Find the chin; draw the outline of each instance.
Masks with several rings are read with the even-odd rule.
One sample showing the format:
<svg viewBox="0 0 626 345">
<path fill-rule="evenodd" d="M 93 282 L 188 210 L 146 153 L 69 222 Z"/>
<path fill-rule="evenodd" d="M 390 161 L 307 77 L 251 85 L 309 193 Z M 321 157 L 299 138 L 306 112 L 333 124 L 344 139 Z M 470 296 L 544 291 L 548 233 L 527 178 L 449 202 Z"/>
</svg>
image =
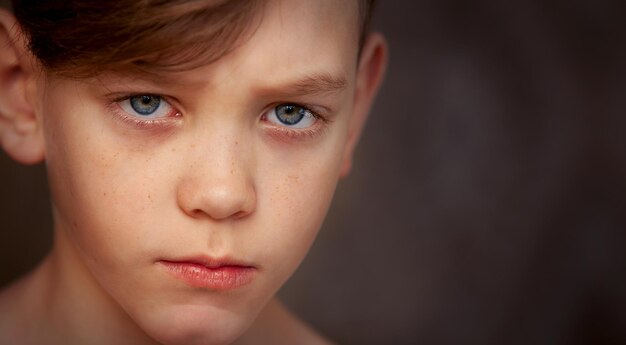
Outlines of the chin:
<svg viewBox="0 0 626 345">
<path fill-rule="evenodd" d="M 162 311 L 157 315 L 153 314 L 151 318 L 140 325 L 147 334 L 160 343 L 167 345 L 219 345 L 232 343 L 244 333 L 252 321 L 242 315 L 238 315 L 231 311 L 221 309 L 211 306 L 175 306 Z"/>
</svg>

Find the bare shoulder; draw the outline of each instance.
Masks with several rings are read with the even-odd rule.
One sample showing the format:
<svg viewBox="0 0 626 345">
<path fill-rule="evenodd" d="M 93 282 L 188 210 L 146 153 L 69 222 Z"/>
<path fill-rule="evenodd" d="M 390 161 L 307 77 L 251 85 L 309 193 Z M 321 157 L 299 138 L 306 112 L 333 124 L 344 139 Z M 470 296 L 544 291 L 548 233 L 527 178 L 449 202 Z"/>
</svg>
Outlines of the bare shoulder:
<svg viewBox="0 0 626 345">
<path fill-rule="evenodd" d="M 251 327 L 239 340 L 236 344 L 292 344 L 315 345 L 329 345 L 334 343 L 323 336 L 288 310 L 281 302 L 274 298 L 264 309 Z"/>
</svg>

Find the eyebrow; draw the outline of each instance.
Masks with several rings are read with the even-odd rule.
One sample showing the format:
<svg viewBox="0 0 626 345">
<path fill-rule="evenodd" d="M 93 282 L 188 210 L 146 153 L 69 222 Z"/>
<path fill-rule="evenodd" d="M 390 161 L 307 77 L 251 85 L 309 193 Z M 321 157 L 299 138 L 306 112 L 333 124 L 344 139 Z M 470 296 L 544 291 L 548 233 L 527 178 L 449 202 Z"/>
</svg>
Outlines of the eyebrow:
<svg viewBox="0 0 626 345">
<path fill-rule="evenodd" d="M 261 88 L 264 92 L 273 93 L 279 93 L 285 96 L 302 96 L 313 95 L 336 94 L 346 89 L 348 84 L 347 79 L 343 76 L 334 76 L 327 72 L 318 72 L 283 81 L 277 81 Z M 163 85 L 164 81 L 167 84 L 180 84 L 180 81 L 169 75 L 162 75 L 158 77 L 155 75 L 149 74 L 137 75 L 132 77 L 115 75 L 117 80 L 125 81 L 133 85 L 136 83 L 145 84 L 147 88 L 153 85 Z"/>
<path fill-rule="evenodd" d="M 292 82 L 287 83 L 280 87 L 281 90 L 289 90 L 288 94 L 309 95 L 335 93 L 343 91 L 347 85 L 347 80 L 343 77 L 335 77 L 327 73 L 317 73 L 315 74 L 307 75 Z"/>
</svg>

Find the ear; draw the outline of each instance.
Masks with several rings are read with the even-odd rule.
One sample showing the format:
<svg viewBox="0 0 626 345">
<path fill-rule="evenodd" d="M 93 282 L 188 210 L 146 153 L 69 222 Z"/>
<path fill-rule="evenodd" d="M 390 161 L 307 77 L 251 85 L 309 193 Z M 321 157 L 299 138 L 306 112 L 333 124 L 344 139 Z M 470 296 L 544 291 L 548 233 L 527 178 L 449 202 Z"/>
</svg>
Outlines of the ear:
<svg viewBox="0 0 626 345">
<path fill-rule="evenodd" d="M 357 72 L 353 111 L 349 126 L 348 139 L 344 152 L 343 161 L 339 176 L 344 177 L 350 172 L 355 148 L 362 131 L 372 104 L 385 73 L 387 63 L 388 51 L 386 41 L 381 33 L 371 33 L 367 37 L 362 50 Z"/>
<path fill-rule="evenodd" d="M 32 56 L 26 48 L 26 41 L 13 15 L 5 10 L 0 9 L 0 145 L 14 159 L 25 164 L 32 164 L 42 161 L 44 153 L 43 137 L 41 131 L 41 126 L 35 115 L 35 107 L 29 100 L 28 93 L 32 88 L 35 69 Z"/>
</svg>

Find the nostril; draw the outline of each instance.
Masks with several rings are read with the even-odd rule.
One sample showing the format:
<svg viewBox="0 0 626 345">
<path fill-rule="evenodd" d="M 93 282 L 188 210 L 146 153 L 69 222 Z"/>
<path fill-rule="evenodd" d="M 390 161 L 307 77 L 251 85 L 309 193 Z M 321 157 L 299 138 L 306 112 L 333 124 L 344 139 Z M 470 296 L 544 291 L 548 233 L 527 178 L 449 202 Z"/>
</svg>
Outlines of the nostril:
<svg viewBox="0 0 626 345">
<path fill-rule="evenodd" d="M 199 209 L 195 209 L 191 211 L 189 215 L 194 218 L 199 218 L 203 217 L 204 214 L 205 216 L 205 212 Z"/>
<path fill-rule="evenodd" d="M 200 209 L 195 209 L 187 212 L 190 217 L 197 218 L 201 218 L 208 217 L 216 219 L 228 219 L 226 218 L 235 219 L 240 219 L 246 217 L 250 212 L 244 210 L 238 211 L 234 213 L 226 215 L 225 213 L 212 212 L 208 213 L 206 210 Z"/>
<path fill-rule="evenodd" d="M 248 215 L 248 212 L 241 210 L 243 211 L 239 211 L 232 215 L 232 218 L 235 219 L 239 219 L 244 217 Z"/>
</svg>

